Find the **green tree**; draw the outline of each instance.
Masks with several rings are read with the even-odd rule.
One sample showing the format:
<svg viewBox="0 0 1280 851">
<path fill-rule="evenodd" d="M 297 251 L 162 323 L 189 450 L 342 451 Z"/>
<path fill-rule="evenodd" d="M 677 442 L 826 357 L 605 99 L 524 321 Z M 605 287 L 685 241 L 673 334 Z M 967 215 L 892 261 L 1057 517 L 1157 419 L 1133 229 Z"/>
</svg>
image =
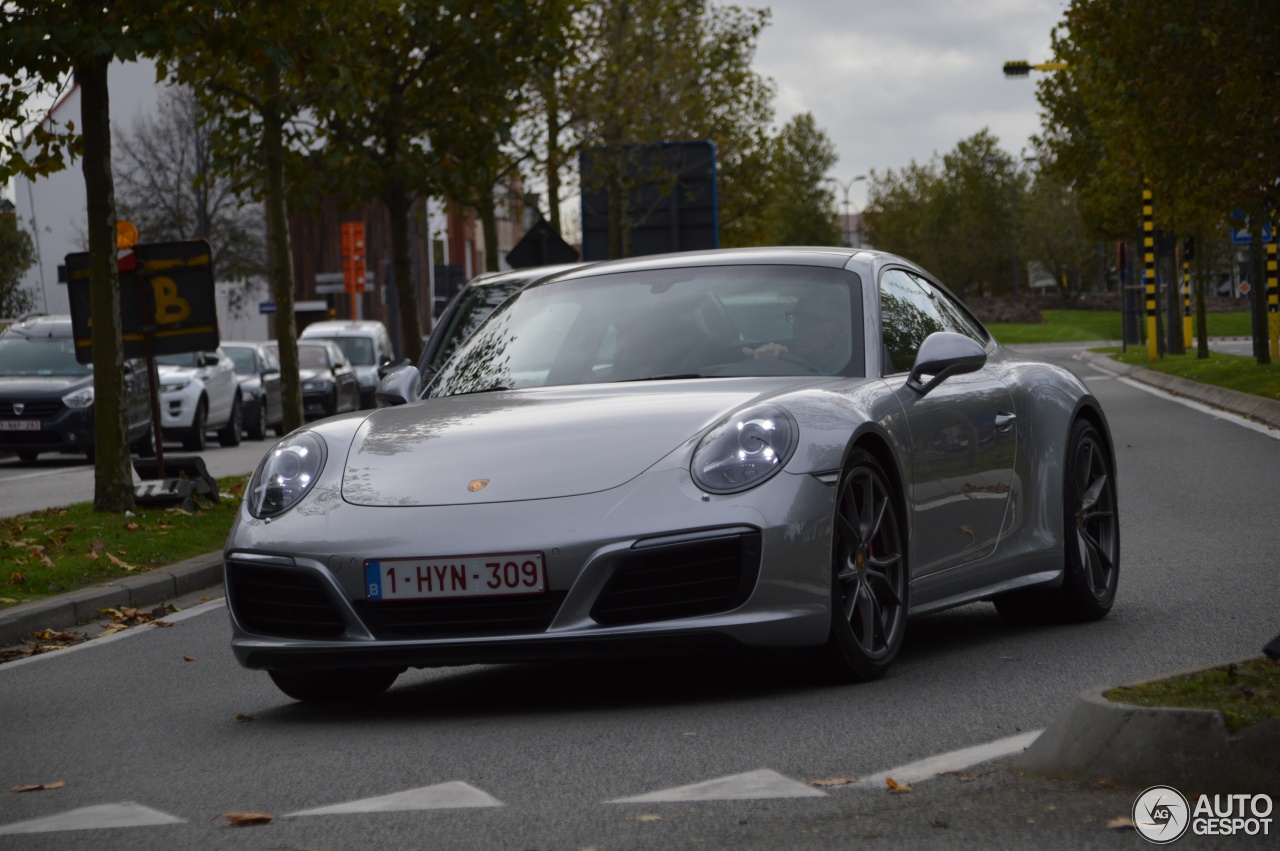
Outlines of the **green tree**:
<svg viewBox="0 0 1280 851">
<path fill-rule="evenodd" d="M 586 151 L 602 184 L 583 191 L 607 189 L 611 208 L 597 212 L 608 215 L 610 257 L 628 256 L 630 226 L 622 200 L 637 183 L 653 176 L 637 176 L 626 146 L 676 141 L 711 140 L 716 146 L 722 221 L 730 224 L 748 212 L 754 186 L 741 184 L 740 176 L 758 176 L 759 129 L 772 123 L 772 84 L 754 71 L 751 65 L 759 36 L 769 19 L 768 10 L 713 5 L 705 0 L 606 0 L 584 6 L 577 23 L 582 40 L 582 60 L 571 67 L 564 100 L 575 105 L 575 118 L 569 123 L 579 151 Z"/>
<path fill-rule="evenodd" d="M 112 173 L 108 65 L 115 59 L 128 61 L 153 53 L 163 43 L 174 39 L 180 23 L 168 14 L 168 4 L 155 0 L 80 0 L 76 3 L 53 0 L 11 0 L 0 5 L 0 124 L 32 125 L 25 141 L 20 135 L 0 139 L 0 182 L 18 174 L 31 178 L 62 170 L 73 156 L 80 156 L 85 182 L 91 301 L 95 402 L 95 511 L 121 512 L 133 507 L 134 498 L 124 409 L 123 351 L 116 258 L 116 213 Z M 60 127 L 33 114 L 41 95 L 60 89 L 69 76 L 79 89 L 81 108 L 79 126 L 72 121 Z"/>
<path fill-rule="evenodd" d="M 320 125 L 321 145 L 313 155 L 326 188 L 352 199 L 378 198 L 388 209 L 391 227 L 393 272 L 400 309 L 401 338 L 405 356 L 416 361 L 421 355 L 422 335 L 419 300 L 411 273 L 408 231 L 410 211 L 415 198 L 441 192 L 478 209 L 484 224 L 489 268 L 496 268 L 497 244 L 493 189 L 511 168 L 507 147 L 522 93 L 538 59 L 549 61 L 547 33 L 561 24 L 563 3 L 555 0 L 485 2 L 481 0 L 447 0 L 441 3 L 389 0 L 360 0 L 343 9 L 343 26 L 328 22 L 339 35 L 326 64 L 327 73 L 313 106 Z"/>
<path fill-rule="evenodd" d="M 35 310 L 35 297 L 21 286 L 21 278 L 36 261 L 33 243 L 29 234 L 18 226 L 16 216 L 11 213 L 0 213 L 0 317 L 15 318 Z"/>
<path fill-rule="evenodd" d="M 274 322 L 281 363 L 281 392 L 285 430 L 292 430 L 304 423 L 296 344 L 297 334 L 294 312 L 294 276 L 288 226 L 288 204 L 305 199 L 308 177 L 303 152 L 314 141 L 313 128 L 305 114 L 317 91 L 311 71 L 323 69 L 335 42 L 331 25 L 349 5 L 323 2 L 246 4 L 229 0 L 187 5 L 183 17 L 187 31 L 182 39 L 171 41 L 161 58 L 161 69 L 194 92 L 205 115 L 218 117 L 210 141 L 212 171 L 265 206 L 268 270 L 276 310 Z"/>
<path fill-rule="evenodd" d="M 818 126 L 812 114 L 806 112 L 792 118 L 775 137 L 761 137 L 756 148 L 744 156 L 740 164 L 740 190 L 750 181 L 756 189 L 757 196 L 751 212 L 722 227 L 722 243 L 727 247 L 758 245 L 841 245 L 843 237 L 834 209 L 835 200 L 826 178 L 838 160 L 834 144 Z M 753 180 L 745 179 L 749 168 L 755 170 Z"/>
</svg>

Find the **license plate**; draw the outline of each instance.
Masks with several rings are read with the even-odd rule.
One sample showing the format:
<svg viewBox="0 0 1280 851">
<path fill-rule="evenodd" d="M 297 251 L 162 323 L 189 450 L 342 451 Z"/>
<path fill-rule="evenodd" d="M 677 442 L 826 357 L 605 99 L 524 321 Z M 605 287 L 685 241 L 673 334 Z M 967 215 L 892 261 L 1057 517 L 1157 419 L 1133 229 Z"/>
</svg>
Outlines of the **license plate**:
<svg viewBox="0 0 1280 851">
<path fill-rule="evenodd" d="M 42 428 L 39 420 L 0 420 L 0 431 L 38 431 Z"/>
<path fill-rule="evenodd" d="M 531 552 L 450 557 L 369 561 L 365 563 L 366 592 L 369 600 L 442 599 L 449 598 L 543 593 L 546 589 L 544 558 L 542 552 Z"/>
</svg>

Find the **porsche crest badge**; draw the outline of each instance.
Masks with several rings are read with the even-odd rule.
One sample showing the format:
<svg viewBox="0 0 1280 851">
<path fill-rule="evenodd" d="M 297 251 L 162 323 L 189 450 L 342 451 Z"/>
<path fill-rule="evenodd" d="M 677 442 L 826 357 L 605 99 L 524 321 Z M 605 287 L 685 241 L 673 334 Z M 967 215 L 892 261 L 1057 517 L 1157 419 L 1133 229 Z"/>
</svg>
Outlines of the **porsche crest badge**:
<svg viewBox="0 0 1280 851">
<path fill-rule="evenodd" d="M 470 482 L 467 487 L 468 491 L 472 493 L 478 492 L 486 487 L 490 481 L 489 479 L 477 479 Z"/>
</svg>

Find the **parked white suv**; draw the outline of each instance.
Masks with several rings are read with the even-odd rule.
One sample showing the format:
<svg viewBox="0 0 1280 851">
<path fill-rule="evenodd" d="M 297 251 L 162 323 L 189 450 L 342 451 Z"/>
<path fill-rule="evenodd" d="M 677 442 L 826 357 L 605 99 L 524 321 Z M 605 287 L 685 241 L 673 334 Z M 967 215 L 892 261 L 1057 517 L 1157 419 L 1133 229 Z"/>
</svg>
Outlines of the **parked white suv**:
<svg viewBox="0 0 1280 851">
<path fill-rule="evenodd" d="M 383 323 L 378 321 L 337 320 L 316 322 L 309 325 L 301 332 L 300 339 L 330 339 L 341 348 L 355 370 L 360 385 L 360 404 L 363 409 L 375 407 L 375 396 L 379 379 L 378 368 L 392 362 L 395 357 L 389 335 Z"/>
<path fill-rule="evenodd" d="M 216 352 L 196 352 L 156 357 L 160 382 L 161 423 L 166 439 L 181 437 L 184 450 L 201 452 L 206 446 L 206 431 L 215 430 L 222 446 L 237 446 L 242 436 L 241 393 L 231 358 L 220 350 Z"/>
</svg>

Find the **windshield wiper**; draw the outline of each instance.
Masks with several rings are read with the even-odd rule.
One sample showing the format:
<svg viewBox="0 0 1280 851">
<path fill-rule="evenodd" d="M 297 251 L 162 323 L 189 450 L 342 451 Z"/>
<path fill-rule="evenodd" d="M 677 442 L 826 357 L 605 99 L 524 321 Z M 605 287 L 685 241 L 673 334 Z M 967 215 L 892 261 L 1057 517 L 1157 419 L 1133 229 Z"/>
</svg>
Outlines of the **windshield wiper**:
<svg viewBox="0 0 1280 851">
<path fill-rule="evenodd" d="M 696 373 L 682 373 L 680 374 L 669 374 L 641 377 L 642 378 L 625 379 L 617 383 L 627 383 L 637 381 L 666 380 L 698 379 L 709 377 L 702 374 Z"/>
</svg>

